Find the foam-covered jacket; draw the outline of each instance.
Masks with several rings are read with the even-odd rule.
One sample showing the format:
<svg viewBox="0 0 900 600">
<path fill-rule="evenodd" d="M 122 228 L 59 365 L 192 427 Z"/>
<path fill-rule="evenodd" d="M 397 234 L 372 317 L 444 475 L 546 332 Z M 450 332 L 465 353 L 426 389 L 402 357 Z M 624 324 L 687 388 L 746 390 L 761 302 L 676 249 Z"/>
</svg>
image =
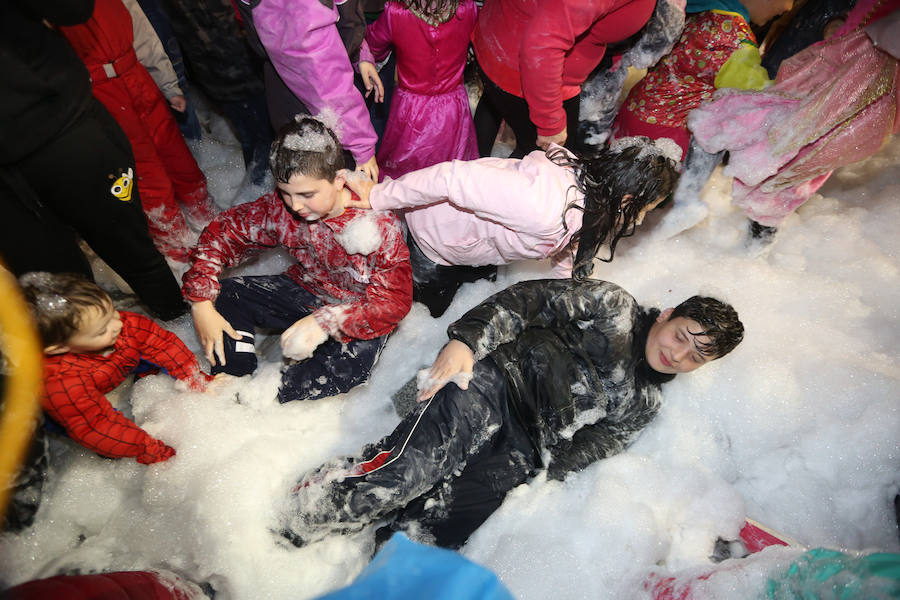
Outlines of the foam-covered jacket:
<svg viewBox="0 0 900 600">
<path fill-rule="evenodd" d="M 220 290 L 219 277 L 224 269 L 239 264 L 254 250 L 284 247 L 299 261 L 284 273 L 326 304 L 311 313 L 324 331 L 339 341 L 354 339 L 373 339 L 391 332 L 410 309 L 412 302 L 412 274 L 409 257 L 398 218 L 390 212 L 349 209 L 335 217 L 308 222 L 291 213 L 274 191 L 252 202 L 236 206 L 222 213 L 206 227 L 191 254 L 191 267 L 183 277 L 183 294 L 188 301 L 215 300 Z"/>
<path fill-rule="evenodd" d="M 521 420 L 537 449 L 550 451 L 549 477 L 562 478 L 567 472 L 581 469 L 602 458 L 621 452 L 655 416 L 661 404 L 660 384 L 675 377 L 653 371 L 645 360 L 646 337 L 658 311 L 645 311 L 628 292 L 614 284 L 601 281 L 537 280 L 520 282 L 483 301 L 448 328 L 449 337 L 464 342 L 474 353 L 476 360 L 490 359 L 505 373 L 509 386 L 509 400 L 513 413 Z"/>
<path fill-rule="evenodd" d="M 114 458 L 134 457 L 140 462 L 148 464 L 165 460 L 174 454 L 173 450 L 152 436 L 113 408 L 105 396 L 125 380 L 143 360 L 166 371 L 176 379 L 187 382 L 192 389 L 199 389 L 211 378 L 201 371 L 196 358 L 176 335 L 162 328 L 149 318 L 135 313 L 119 311 L 123 327 L 111 354 L 104 355 L 97 353 L 69 353 L 46 356 L 44 362 L 44 390 L 41 401 L 43 409 L 57 423 L 62 426 L 73 440 L 101 455 Z"/>
<path fill-rule="evenodd" d="M 650 17 L 656 4 L 655 0 L 490 0 L 481 9 L 472 40 L 478 63 L 490 79 L 508 93 L 524 98 L 528 104 L 530 117 L 539 135 L 550 136 L 561 132 L 567 124 L 562 102 L 579 94 L 581 85 L 603 59 L 607 45 L 622 41 L 639 31 Z"/>
</svg>

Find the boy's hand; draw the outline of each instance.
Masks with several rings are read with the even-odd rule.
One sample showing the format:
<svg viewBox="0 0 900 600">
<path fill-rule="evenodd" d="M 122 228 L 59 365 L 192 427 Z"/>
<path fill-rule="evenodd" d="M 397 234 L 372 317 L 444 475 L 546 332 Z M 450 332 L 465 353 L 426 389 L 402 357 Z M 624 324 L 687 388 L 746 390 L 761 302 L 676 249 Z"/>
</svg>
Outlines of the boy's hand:
<svg viewBox="0 0 900 600">
<path fill-rule="evenodd" d="M 444 347 L 429 370 L 427 380 L 420 390 L 416 398 L 417 402 L 422 402 L 431 398 L 448 382 L 453 379 L 461 389 L 467 389 L 475 363 L 474 354 L 468 346 L 459 340 L 451 340 Z"/>
<path fill-rule="evenodd" d="M 144 464 L 151 464 L 159 462 L 164 462 L 176 454 L 175 450 L 159 440 L 152 440 L 154 441 L 144 446 L 143 452 L 136 457 L 137 462 Z"/>
<path fill-rule="evenodd" d="M 346 205 L 348 207 L 364 209 L 370 209 L 371 205 L 369 201 L 370 192 L 376 184 L 373 180 L 356 177 L 346 178 L 346 186 L 358 196 L 360 200 L 349 200 Z"/>
<path fill-rule="evenodd" d="M 311 314 L 298 321 L 282 333 L 281 338 L 282 353 L 286 357 L 294 360 L 301 361 L 311 357 L 316 348 L 322 343 L 328 339 L 328 335 L 320 326 Z"/>
<path fill-rule="evenodd" d="M 215 364 L 214 357 L 218 358 L 220 365 L 225 365 L 224 341 L 223 332 L 236 340 L 241 340 L 242 336 L 236 332 L 229 322 L 217 311 L 210 300 L 193 303 L 191 311 L 196 332 L 204 351 L 206 357 L 211 364 Z"/>
<path fill-rule="evenodd" d="M 561 146 L 564 145 L 567 139 L 567 129 L 564 128 L 561 132 L 551 136 L 546 136 L 538 135 L 536 141 L 537 146 L 546 151 L 549 147 L 551 143 L 555 143 Z"/>
<path fill-rule="evenodd" d="M 381 103 L 384 99 L 384 87 L 376 66 L 372 63 L 368 61 L 360 61 L 358 65 L 360 75 L 366 90 L 365 96 L 367 97 L 374 92 L 373 97 L 374 102 Z"/>
<path fill-rule="evenodd" d="M 362 165 L 358 165 L 356 170 L 365 173 L 373 181 L 378 181 L 379 170 L 374 154 L 370 159 L 363 164 Z"/>
<path fill-rule="evenodd" d="M 171 108 L 179 112 L 183 113 L 186 109 L 187 105 L 187 101 L 183 95 L 176 95 L 168 100 Z"/>
</svg>

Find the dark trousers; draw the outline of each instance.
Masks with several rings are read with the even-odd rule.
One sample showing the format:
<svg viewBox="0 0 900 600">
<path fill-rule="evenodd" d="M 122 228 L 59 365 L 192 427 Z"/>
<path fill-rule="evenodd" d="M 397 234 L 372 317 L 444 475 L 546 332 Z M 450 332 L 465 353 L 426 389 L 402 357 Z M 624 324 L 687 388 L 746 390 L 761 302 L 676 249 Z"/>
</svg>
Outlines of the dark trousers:
<svg viewBox="0 0 900 600">
<path fill-rule="evenodd" d="M 475 112 L 474 120 L 479 151 L 480 156 L 490 156 L 501 123 L 504 119 L 516 135 L 516 146 L 509 158 L 521 158 L 538 148 L 536 141 L 537 137 L 537 129 L 530 119 L 528 105 L 525 99 L 506 92 L 494 83 L 479 67 L 478 72 L 482 80 L 484 90 Z M 563 102 L 563 108 L 566 114 L 568 137 L 564 147 L 575 150 L 578 129 L 580 100 L 577 96 Z"/>
<path fill-rule="evenodd" d="M 254 342 L 254 332 L 257 327 L 281 332 L 323 305 L 321 300 L 285 275 L 271 276 L 239 277 L 222 280 L 221 289 L 215 303 L 216 310 L 244 337 L 240 342 L 224 335 L 225 365 L 215 364 L 212 369 L 213 374 L 223 372 L 239 376 L 253 373 L 257 366 Z M 315 349 L 312 357 L 300 362 L 293 362 L 284 367 L 278 398 L 281 403 L 296 400 L 313 400 L 346 392 L 366 381 L 389 336 L 383 336 L 370 340 L 354 340 L 343 343 L 330 338 Z"/>
<path fill-rule="evenodd" d="M 425 304 L 434 318 L 442 316 L 451 303 L 457 291 L 463 283 L 470 283 L 481 279 L 496 280 L 497 266 L 489 265 L 476 267 L 461 265 L 446 266 L 435 263 L 422 252 L 411 235 L 407 235 L 407 240 L 413 274 L 413 300 Z"/>
<path fill-rule="evenodd" d="M 406 417 L 389 436 L 364 450 L 360 460 L 349 462 L 343 460 L 335 467 L 327 465 L 304 478 L 291 494 L 292 511 L 286 522 L 288 535 L 306 539 L 367 524 L 386 517 L 390 530 L 404 530 L 441 546 L 457 548 L 499 507 L 509 490 L 526 481 L 540 465 L 540 459 L 528 435 L 509 409 L 505 376 L 489 359 L 476 363 L 473 377 L 466 391 L 451 383 Z"/>
<path fill-rule="evenodd" d="M 262 184 L 268 171 L 269 165 L 269 152 L 273 137 L 266 101 L 265 94 L 261 93 L 238 101 L 220 103 L 220 107 L 225 116 L 229 121 L 241 145 L 245 166 L 250 174 L 251 182 L 256 185 Z"/>
<path fill-rule="evenodd" d="M 111 188 L 116 180 L 130 169 L 136 178 L 135 163 L 127 137 L 102 105 L 91 97 L 88 109 L 78 120 L 39 149 L 15 164 L 0 167 L 0 251 L 10 270 L 17 275 L 30 271 L 72 272 L 93 278 L 89 263 L 79 248 L 77 236 L 82 237 L 102 259 L 129 284 L 138 296 L 156 316 L 166 320 L 182 315 L 186 309 L 174 276 L 150 238 L 137 187 L 132 182 L 130 199 L 124 200 L 114 196 Z"/>
</svg>

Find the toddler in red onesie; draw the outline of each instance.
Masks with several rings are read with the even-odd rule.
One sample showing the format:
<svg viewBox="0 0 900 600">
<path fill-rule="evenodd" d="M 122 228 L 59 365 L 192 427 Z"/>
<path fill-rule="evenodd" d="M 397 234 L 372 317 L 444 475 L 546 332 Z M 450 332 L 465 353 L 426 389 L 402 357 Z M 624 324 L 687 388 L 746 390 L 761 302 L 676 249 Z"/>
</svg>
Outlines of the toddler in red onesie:
<svg viewBox="0 0 900 600">
<path fill-rule="evenodd" d="M 45 413 L 66 431 L 69 437 L 100 455 L 111 458 L 135 457 L 138 462 L 148 464 L 165 461 L 175 454 L 175 450 L 149 434 L 112 407 L 105 396 L 133 373 L 146 374 L 162 370 L 196 390 L 202 390 L 211 377 L 201 371 L 196 358 L 176 335 L 162 328 L 149 318 L 135 313 L 115 310 L 110 296 L 94 283 L 75 275 L 32 272 L 21 276 L 20 283 L 37 325 L 44 347 L 44 389 L 41 400 Z"/>
</svg>

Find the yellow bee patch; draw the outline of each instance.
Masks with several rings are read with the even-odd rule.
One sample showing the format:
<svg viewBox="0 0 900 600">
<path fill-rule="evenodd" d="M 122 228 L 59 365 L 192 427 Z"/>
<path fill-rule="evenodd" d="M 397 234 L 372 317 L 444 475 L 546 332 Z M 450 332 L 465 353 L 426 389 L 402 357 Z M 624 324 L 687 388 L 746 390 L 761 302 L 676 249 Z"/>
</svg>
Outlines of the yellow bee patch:
<svg viewBox="0 0 900 600">
<path fill-rule="evenodd" d="M 133 170 L 129 167 L 126 173 L 121 174 L 118 179 L 117 178 L 109 190 L 113 196 L 124 202 L 131 201 L 132 189 L 134 184 L 133 179 Z"/>
</svg>

